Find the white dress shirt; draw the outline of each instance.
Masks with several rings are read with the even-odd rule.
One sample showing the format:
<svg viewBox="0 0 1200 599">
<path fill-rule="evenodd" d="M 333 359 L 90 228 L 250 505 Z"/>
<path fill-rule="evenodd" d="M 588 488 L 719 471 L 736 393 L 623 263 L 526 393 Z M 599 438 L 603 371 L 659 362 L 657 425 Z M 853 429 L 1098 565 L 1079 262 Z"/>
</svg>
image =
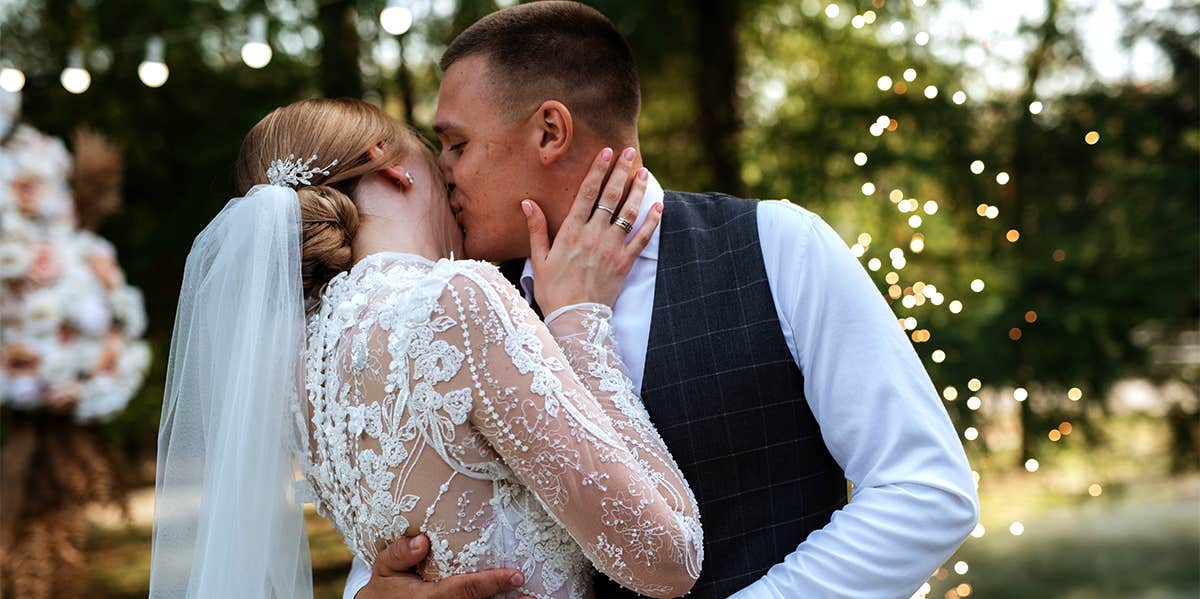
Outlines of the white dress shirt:
<svg viewBox="0 0 1200 599">
<path fill-rule="evenodd" d="M 830 453 L 855 485 L 851 502 L 757 581 L 732 596 L 738 599 L 849 597 L 891 599 L 911 596 L 966 538 L 978 522 L 978 504 L 973 478 L 960 441 L 936 390 L 897 319 L 869 276 L 838 234 L 814 213 L 785 201 L 761 201 L 757 208 L 757 221 L 766 274 L 785 341 L 804 378 L 805 394 Z M 656 280 L 659 236 L 657 231 L 632 268 L 615 303 L 613 325 L 619 352 L 637 389 L 642 385 Z M 369 580 L 369 568 L 356 560 L 347 583 L 345 599 L 350 599 Z M 652 175 L 634 232 L 653 205 L 663 200 L 664 191 Z M 533 295 L 532 265 L 527 260 L 520 284 L 527 298 Z M 706 560 L 723 559 L 710 553 Z"/>
</svg>

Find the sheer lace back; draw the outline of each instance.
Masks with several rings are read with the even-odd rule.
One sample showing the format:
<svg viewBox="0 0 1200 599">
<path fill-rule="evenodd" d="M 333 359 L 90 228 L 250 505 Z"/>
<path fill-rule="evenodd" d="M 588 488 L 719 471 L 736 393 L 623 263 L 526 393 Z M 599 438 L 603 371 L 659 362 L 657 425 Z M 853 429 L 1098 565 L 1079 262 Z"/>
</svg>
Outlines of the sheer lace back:
<svg viewBox="0 0 1200 599">
<path fill-rule="evenodd" d="M 320 512 L 333 522 L 354 554 L 370 565 L 379 550 L 400 536 L 427 533 L 433 546 L 420 574 L 428 580 L 498 566 L 520 568 L 527 576 L 524 592 L 539 597 L 590 597 L 593 566 L 632 590 L 652 596 L 677 596 L 687 591 L 700 573 L 702 537 L 695 500 L 623 373 L 613 347 L 608 307 L 590 304 L 570 307 L 544 325 L 491 264 L 471 261 L 430 261 L 406 254 L 374 254 L 330 282 L 308 324 L 307 399 L 295 412 L 298 437 L 307 441 L 299 456 Z"/>
</svg>

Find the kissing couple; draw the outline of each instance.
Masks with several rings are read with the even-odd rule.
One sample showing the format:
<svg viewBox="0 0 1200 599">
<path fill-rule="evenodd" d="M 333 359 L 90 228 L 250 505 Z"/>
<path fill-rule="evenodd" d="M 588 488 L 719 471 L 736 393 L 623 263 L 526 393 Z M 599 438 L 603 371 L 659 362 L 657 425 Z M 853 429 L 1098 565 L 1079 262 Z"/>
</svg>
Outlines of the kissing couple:
<svg viewBox="0 0 1200 599">
<path fill-rule="evenodd" d="M 187 260 L 170 354 L 159 445 L 150 597 L 312 597 L 312 573 L 302 507 L 308 501 L 335 525 L 355 558 L 344 597 L 372 598 L 805 597 L 910 597 L 977 525 L 978 501 L 966 456 L 932 383 L 884 298 L 838 234 L 817 215 L 793 203 L 664 190 L 641 160 L 637 127 L 641 101 L 637 68 L 626 40 L 600 12 L 575 2 L 544 1 L 499 10 L 469 27 L 445 49 L 434 129 L 441 147 L 437 155 L 405 124 L 358 100 L 304 100 L 272 111 L 246 135 L 234 169 L 236 195 L 196 238 Z"/>
</svg>

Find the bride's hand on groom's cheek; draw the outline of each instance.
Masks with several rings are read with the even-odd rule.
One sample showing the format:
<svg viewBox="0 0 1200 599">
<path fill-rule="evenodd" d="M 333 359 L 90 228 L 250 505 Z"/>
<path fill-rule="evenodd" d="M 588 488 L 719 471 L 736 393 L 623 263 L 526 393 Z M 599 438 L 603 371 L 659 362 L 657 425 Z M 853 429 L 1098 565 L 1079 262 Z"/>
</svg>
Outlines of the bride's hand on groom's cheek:
<svg viewBox="0 0 1200 599">
<path fill-rule="evenodd" d="M 368 584 L 356 593 L 355 599 L 485 599 L 517 589 L 525 582 L 519 570 L 504 568 L 457 575 L 435 582 L 426 582 L 413 572 L 418 563 L 425 557 L 429 549 L 429 541 L 423 534 L 416 537 L 399 539 L 378 554 Z M 534 599 L 526 596 L 520 599 Z"/>
<path fill-rule="evenodd" d="M 550 314 L 559 308 L 579 303 L 592 302 L 612 306 L 626 277 L 638 256 L 649 242 L 661 219 L 662 205 L 658 204 L 649 211 L 641 227 L 631 237 L 632 226 L 637 220 L 647 187 L 649 175 L 645 168 L 635 169 L 636 151 L 629 147 L 618 156 L 606 147 L 595 159 L 581 184 L 570 210 L 557 232 L 553 245 L 549 243 L 546 219 L 541 209 L 531 200 L 522 201 L 530 236 L 530 257 L 537 285 L 535 291 L 537 303 L 545 314 Z M 614 159 L 618 162 L 605 184 L 604 179 Z"/>
</svg>

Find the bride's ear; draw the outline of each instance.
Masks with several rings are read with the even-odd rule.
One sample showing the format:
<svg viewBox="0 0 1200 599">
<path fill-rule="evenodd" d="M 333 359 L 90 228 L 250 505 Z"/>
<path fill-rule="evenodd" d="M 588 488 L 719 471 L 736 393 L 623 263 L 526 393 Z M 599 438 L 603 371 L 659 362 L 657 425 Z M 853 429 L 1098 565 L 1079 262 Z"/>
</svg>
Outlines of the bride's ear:
<svg viewBox="0 0 1200 599">
<path fill-rule="evenodd" d="M 411 176 L 407 170 L 401 165 L 393 165 L 381 169 L 377 172 L 402 188 L 407 190 L 413 183 Z M 373 160 L 377 160 L 383 153 L 382 148 L 377 145 L 368 149 L 368 156 Z"/>
<path fill-rule="evenodd" d="M 546 100 L 534 114 L 535 123 L 534 130 L 536 136 L 540 162 L 544 166 L 549 165 L 558 160 L 569 151 L 573 137 L 573 117 L 565 105 L 555 100 Z"/>
<path fill-rule="evenodd" d="M 395 165 L 378 170 L 378 172 L 397 185 L 406 190 L 410 188 L 414 182 L 408 170 L 400 165 Z"/>
</svg>

